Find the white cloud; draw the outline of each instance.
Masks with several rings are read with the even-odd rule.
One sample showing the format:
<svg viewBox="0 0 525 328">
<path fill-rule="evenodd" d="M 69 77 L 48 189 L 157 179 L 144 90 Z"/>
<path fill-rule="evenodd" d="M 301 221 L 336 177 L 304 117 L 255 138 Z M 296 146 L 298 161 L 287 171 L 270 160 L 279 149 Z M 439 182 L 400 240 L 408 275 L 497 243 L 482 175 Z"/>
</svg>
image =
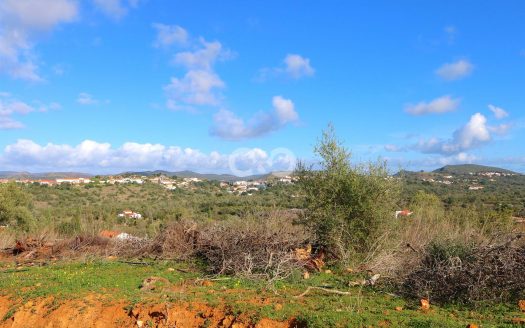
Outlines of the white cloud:
<svg viewBox="0 0 525 328">
<path fill-rule="evenodd" d="M 313 76 L 315 73 L 315 69 L 311 65 L 309 59 L 297 54 L 287 54 L 283 61 L 283 67 L 264 68 L 260 69 L 258 75 L 256 79 L 260 81 L 264 81 L 269 78 L 281 76 L 285 76 L 289 78 L 296 79 Z"/>
<path fill-rule="evenodd" d="M 125 16 L 128 12 L 130 8 L 134 8 L 138 6 L 138 0 L 93 0 L 94 5 L 98 9 L 103 13 L 113 19 L 118 20 Z"/>
<path fill-rule="evenodd" d="M 492 126 L 488 126 L 489 131 L 500 136 L 507 135 L 510 130 L 511 130 L 512 126 L 511 124 L 498 124 L 500 125 Z"/>
<path fill-rule="evenodd" d="M 234 57 L 234 55 L 229 49 L 224 49 L 221 43 L 217 41 L 212 42 L 208 42 L 201 38 L 199 39 L 200 46 L 196 51 L 190 51 L 180 52 L 175 55 L 173 59 L 173 63 L 184 67 L 188 69 L 207 70 L 212 70 L 213 64 L 217 61 L 221 61 L 230 59 Z"/>
<path fill-rule="evenodd" d="M 225 84 L 218 75 L 213 72 L 204 70 L 191 70 L 181 79 L 173 77 L 172 76 L 170 84 L 164 87 L 164 89 L 168 98 L 167 103 L 167 107 L 174 110 L 183 109 L 188 105 L 218 105 L 220 102 L 221 96 L 218 90 L 223 89 Z"/>
<path fill-rule="evenodd" d="M 310 60 L 301 56 L 297 54 L 289 54 L 285 57 L 284 62 L 286 66 L 285 70 L 289 76 L 295 79 L 314 75 L 315 71 L 310 64 Z"/>
<path fill-rule="evenodd" d="M 286 99 L 281 96 L 276 96 L 272 98 L 272 103 L 276 114 L 281 124 L 285 124 L 290 122 L 294 122 L 298 120 L 298 114 L 295 110 L 295 107 L 293 103 L 290 99 Z"/>
<path fill-rule="evenodd" d="M 79 103 L 81 105 L 95 105 L 99 104 L 99 100 L 95 99 L 92 95 L 88 93 L 83 92 L 79 94 L 77 98 L 77 103 Z"/>
<path fill-rule="evenodd" d="M 299 118 L 292 101 L 276 95 L 272 100 L 273 106 L 273 111 L 269 112 L 260 112 L 254 115 L 251 119 L 246 122 L 230 111 L 222 109 L 214 116 L 214 123 L 210 130 L 210 134 L 227 140 L 239 140 L 257 137 L 264 135 L 277 130 L 285 126 L 286 124 L 298 121 Z"/>
<path fill-rule="evenodd" d="M 4 22 L 9 26 L 14 26 L 32 31 L 48 31 L 60 23 L 65 22 L 69 22 L 73 20 L 77 17 L 78 11 L 77 2 L 68 0 L 3 0 L 0 6 L 0 12 Z"/>
<path fill-rule="evenodd" d="M 242 174 L 260 173 L 285 168 L 293 167 L 295 163 L 295 157 L 288 151 L 275 150 L 270 153 L 258 148 L 252 148 L 240 149 L 230 154 L 222 154 L 216 151 L 205 153 L 196 149 L 158 144 L 127 142 L 119 147 L 114 147 L 108 143 L 101 143 L 90 140 L 83 141 L 77 145 L 59 144 L 50 143 L 43 145 L 38 144 L 31 140 L 20 139 L 16 143 L 6 146 L 0 157 L 0 164 L 6 169 L 37 171 L 78 170 L 86 170 L 90 172 L 114 172 L 136 170 L 149 170 L 162 169 L 174 171 L 183 170 L 193 170 L 201 172 L 224 172 Z"/>
<path fill-rule="evenodd" d="M 23 128 L 25 127 L 23 123 L 20 122 L 15 120 L 8 116 L 0 116 L 0 129 L 4 130 L 17 129 Z"/>
<path fill-rule="evenodd" d="M 47 104 L 38 101 L 34 102 L 34 106 L 22 101 L 15 98 L 8 93 L 2 92 L 0 95 L 0 129 L 16 129 L 23 128 L 24 124 L 18 121 L 18 117 L 27 115 L 34 112 L 45 112 L 52 110 L 58 109 L 62 106 L 55 102 Z"/>
<path fill-rule="evenodd" d="M 488 107 L 490 110 L 494 115 L 496 119 L 501 119 L 505 118 L 509 116 L 508 112 L 506 111 L 502 108 L 489 104 Z"/>
<path fill-rule="evenodd" d="M 479 163 L 482 159 L 472 154 L 462 152 L 457 154 L 441 156 L 442 155 L 433 155 L 425 156 L 421 158 L 412 159 L 408 159 L 404 157 L 392 158 L 388 158 L 388 164 L 393 168 L 397 169 L 400 167 L 407 169 L 411 169 L 420 170 L 423 168 L 427 168 L 431 170 L 435 169 L 437 167 L 441 167 L 446 165 L 463 164 Z"/>
<path fill-rule="evenodd" d="M 455 99 L 448 95 L 446 95 L 435 99 L 428 103 L 426 102 L 420 102 L 414 105 L 410 104 L 405 107 L 405 112 L 412 115 L 438 114 L 450 112 L 456 110 L 460 103 L 460 99 L 457 98 Z"/>
<path fill-rule="evenodd" d="M 489 127 L 487 125 L 487 120 L 485 116 L 479 113 L 475 113 L 465 125 L 454 132 L 453 137 L 449 140 L 443 140 L 436 138 L 431 138 L 427 140 L 420 140 L 413 148 L 424 153 L 432 153 L 449 155 L 458 154 L 480 146 L 490 141 L 492 137 L 491 136 Z"/>
<path fill-rule="evenodd" d="M 14 78 L 32 81 L 39 81 L 43 80 L 38 71 L 38 66 L 34 50 L 35 42 L 42 33 L 47 33 L 60 24 L 74 21 L 78 15 L 78 5 L 76 1 L 70 0 L 3 0 L 0 4 L 0 71 L 9 75 Z"/>
<path fill-rule="evenodd" d="M 170 84 L 164 86 L 164 90 L 167 97 L 166 105 L 169 109 L 178 110 L 186 110 L 193 111 L 193 106 L 216 106 L 220 104 L 223 97 L 220 91 L 226 87 L 225 83 L 214 70 L 214 64 L 218 61 L 230 59 L 234 56 L 231 51 L 224 49 L 221 43 L 217 41 L 209 42 L 200 37 L 196 50 L 176 53 L 173 59 L 174 64 L 184 67 L 187 71 L 184 76 L 180 78 L 176 77 L 171 78 Z"/>
<path fill-rule="evenodd" d="M 188 41 L 188 32 L 183 28 L 179 26 L 175 25 L 169 25 L 161 24 L 157 23 L 152 25 L 157 31 L 157 37 L 154 43 L 155 47 L 166 47 L 170 46 L 174 44 L 179 45 L 185 45 Z"/>
<path fill-rule="evenodd" d="M 463 152 L 454 155 L 428 158 L 425 160 L 427 165 L 434 163 L 434 165 L 441 165 L 439 166 L 458 164 L 470 164 L 480 159 L 477 156 Z"/>
<path fill-rule="evenodd" d="M 457 80 L 465 77 L 471 74 L 474 68 L 474 67 L 468 60 L 459 60 L 455 62 L 450 63 L 446 63 L 436 70 L 436 74 L 443 79 L 448 81 Z"/>
<path fill-rule="evenodd" d="M 25 115 L 34 111 L 34 108 L 27 104 L 23 102 L 16 100 L 11 100 L 13 101 L 5 102 L 6 103 L 0 102 L 0 115 L 3 116 L 8 116 L 14 114 L 20 114 Z"/>
</svg>

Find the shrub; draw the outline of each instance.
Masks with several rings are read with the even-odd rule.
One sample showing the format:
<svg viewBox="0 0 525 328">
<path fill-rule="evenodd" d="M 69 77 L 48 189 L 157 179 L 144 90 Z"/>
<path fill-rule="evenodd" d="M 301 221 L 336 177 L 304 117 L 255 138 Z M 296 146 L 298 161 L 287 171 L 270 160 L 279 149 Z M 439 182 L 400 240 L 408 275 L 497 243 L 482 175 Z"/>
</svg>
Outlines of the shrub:
<svg viewBox="0 0 525 328">
<path fill-rule="evenodd" d="M 76 218 L 69 221 L 62 222 L 57 225 L 56 229 L 58 233 L 65 236 L 69 236 L 80 233 L 81 229 L 80 219 Z"/>
<path fill-rule="evenodd" d="M 30 210 L 31 202 L 31 196 L 22 188 L 13 182 L 13 183 L 4 184 L 0 185 L 0 224 L 7 224 L 15 226 L 21 230 L 27 231 L 33 223 L 33 217 Z"/>
<path fill-rule="evenodd" d="M 306 211 L 302 222 L 312 231 L 315 236 L 317 244 L 339 258 L 347 259 L 351 253 L 363 252 L 367 250 L 380 232 L 392 219 L 399 196 L 399 190 L 397 181 L 389 176 L 385 162 L 369 163 L 368 165 L 356 166 L 352 165 L 350 161 L 351 155 L 336 138 L 333 127 L 329 126 L 313 151 L 320 157 L 319 167 L 307 167 L 300 162 L 295 172 L 299 179 L 298 184 L 305 198 Z"/>
</svg>

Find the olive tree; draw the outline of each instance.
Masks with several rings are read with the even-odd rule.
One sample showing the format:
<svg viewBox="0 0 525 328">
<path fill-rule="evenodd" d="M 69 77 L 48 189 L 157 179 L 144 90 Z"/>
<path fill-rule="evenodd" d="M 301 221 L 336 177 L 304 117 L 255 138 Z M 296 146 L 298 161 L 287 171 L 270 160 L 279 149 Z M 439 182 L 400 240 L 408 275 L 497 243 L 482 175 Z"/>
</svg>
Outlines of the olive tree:
<svg viewBox="0 0 525 328">
<path fill-rule="evenodd" d="M 303 163 L 299 163 L 295 172 L 298 178 L 298 184 L 305 200 L 305 211 L 302 222 L 310 228 L 315 237 L 317 245 L 323 248 L 339 258 L 345 259 L 352 254 L 367 251 L 380 232 L 393 220 L 395 208 L 399 198 L 399 186 L 396 180 L 388 175 L 385 161 L 356 165 L 351 164 L 351 154 L 336 137 L 333 126 L 329 125 L 313 150 L 320 160 L 315 165 L 307 166 Z"/>
<path fill-rule="evenodd" d="M 30 210 L 31 202 L 31 197 L 28 193 L 15 183 L 9 183 L 0 185 L 0 225 L 12 225 L 22 230 L 28 230 L 33 220 L 32 214 Z"/>
</svg>

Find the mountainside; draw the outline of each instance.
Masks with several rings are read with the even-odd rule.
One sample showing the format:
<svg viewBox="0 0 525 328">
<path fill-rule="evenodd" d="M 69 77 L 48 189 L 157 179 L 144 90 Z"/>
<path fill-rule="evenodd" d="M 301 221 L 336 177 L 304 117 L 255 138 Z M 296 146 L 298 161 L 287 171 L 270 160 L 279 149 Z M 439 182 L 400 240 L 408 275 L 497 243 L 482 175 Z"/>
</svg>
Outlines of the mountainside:
<svg viewBox="0 0 525 328">
<path fill-rule="evenodd" d="M 50 172 L 34 173 L 26 172 L 4 171 L 0 171 L 0 178 L 9 179 L 46 179 L 69 178 L 79 178 L 77 177 L 86 178 L 94 176 L 86 173 L 74 172 Z"/>
<path fill-rule="evenodd" d="M 471 164 L 463 164 L 461 165 L 448 165 L 433 171 L 435 173 L 458 174 L 480 173 L 491 172 L 501 173 L 514 174 L 520 174 L 506 169 L 481 165 Z"/>
<path fill-rule="evenodd" d="M 188 178 L 191 177 L 208 180 L 217 181 L 225 181 L 248 180 L 255 180 L 264 178 L 270 175 L 270 174 L 253 175 L 249 176 L 241 177 L 229 174 L 213 174 L 199 173 L 187 170 L 183 171 L 172 172 L 168 171 L 160 170 L 154 171 L 130 172 L 126 172 L 121 175 L 138 175 L 143 176 L 164 175 L 172 177 Z"/>
<path fill-rule="evenodd" d="M 192 177 L 206 180 L 219 181 L 227 181 L 229 182 L 239 180 L 251 180 L 264 179 L 268 177 L 280 177 L 291 174 L 290 172 L 274 172 L 266 174 L 254 175 L 241 177 L 229 174 L 215 174 L 199 173 L 187 170 L 173 172 L 162 170 L 156 170 L 152 171 L 126 172 L 116 175 L 133 175 L 146 176 L 163 175 L 173 177 L 187 178 Z M 68 178 L 79 177 L 86 178 L 94 176 L 93 174 L 74 172 L 49 172 L 35 173 L 27 172 L 5 171 L 0 171 L 0 178 L 7 179 L 47 179 Z"/>
</svg>

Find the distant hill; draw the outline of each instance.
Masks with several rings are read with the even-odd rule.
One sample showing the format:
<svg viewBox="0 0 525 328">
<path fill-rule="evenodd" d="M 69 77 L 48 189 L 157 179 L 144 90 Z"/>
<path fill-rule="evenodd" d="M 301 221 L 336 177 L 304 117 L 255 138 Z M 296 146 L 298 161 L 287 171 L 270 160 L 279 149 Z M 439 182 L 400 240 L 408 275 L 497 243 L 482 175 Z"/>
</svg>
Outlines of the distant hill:
<svg viewBox="0 0 525 328">
<path fill-rule="evenodd" d="M 173 172 L 162 170 L 155 170 L 153 171 L 144 171 L 132 172 L 132 171 L 116 174 L 121 176 L 132 175 L 146 176 L 163 175 L 173 177 L 178 177 L 182 178 L 193 177 L 206 180 L 219 181 L 226 181 L 230 182 L 240 180 L 253 180 L 264 179 L 268 177 L 281 177 L 290 174 L 290 172 L 274 172 L 266 174 L 254 175 L 241 177 L 229 174 L 213 174 L 199 173 L 191 171 L 179 171 Z M 0 178 L 7 179 L 46 179 L 69 178 L 78 177 L 87 178 L 95 175 L 77 172 L 47 172 L 37 173 L 10 171 L 0 171 Z"/>
<path fill-rule="evenodd" d="M 434 173 L 451 174 L 462 174 L 477 173 L 492 172 L 512 174 L 520 174 L 515 172 L 508 170 L 500 168 L 480 165 L 472 164 L 463 164 L 461 165 L 448 165 L 433 171 Z"/>
<path fill-rule="evenodd" d="M 256 175 L 241 177 L 229 174 L 211 174 L 199 173 L 191 171 L 181 171 L 173 172 L 162 170 L 157 170 L 153 171 L 129 172 L 122 173 L 121 175 L 133 175 L 146 176 L 163 175 L 171 177 L 175 177 L 186 178 L 192 177 L 202 179 L 216 181 L 228 181 L 228 182 L 240 180 L 254 180 L 266 178 L 269 174 Z"/>
<path fill-rule="evenodd" d="M 88 178 L 94 175 L 89 174 L 77 172 L 51 172 L 33 173 L 27 172 L 5 171 L 0 171 L 0 178 L 7 179 L 45 179 L 76 178 L 74 177 Z"/>
</svg>

